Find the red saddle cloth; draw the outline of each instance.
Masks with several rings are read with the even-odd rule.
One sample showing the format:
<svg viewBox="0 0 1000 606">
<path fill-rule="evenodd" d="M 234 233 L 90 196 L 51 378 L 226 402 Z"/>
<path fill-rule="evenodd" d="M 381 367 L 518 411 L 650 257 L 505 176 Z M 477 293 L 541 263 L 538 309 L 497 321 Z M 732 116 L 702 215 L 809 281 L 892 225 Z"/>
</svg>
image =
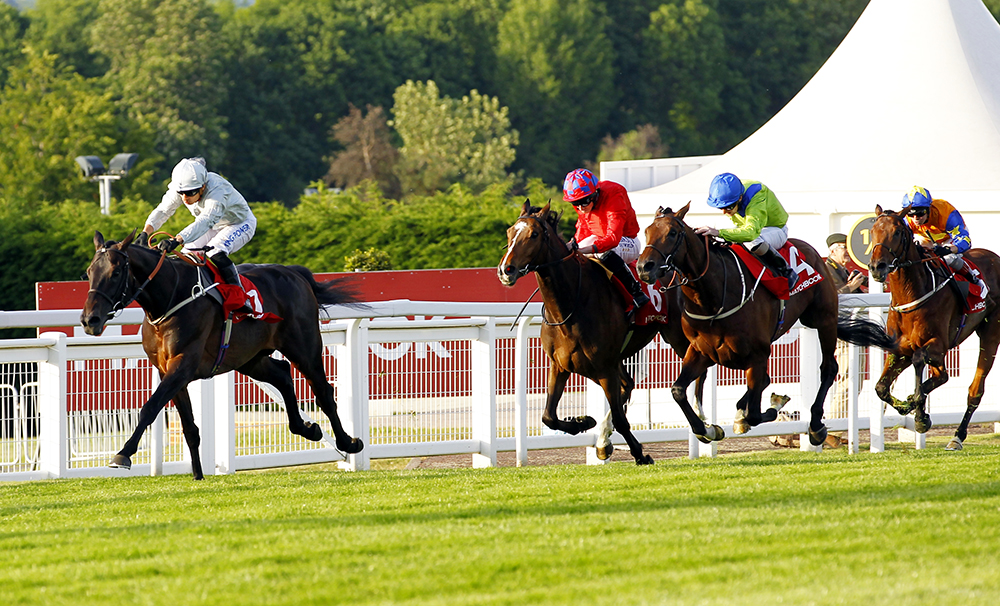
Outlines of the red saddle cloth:
<svg viewBox="0 0 1000 606">
<path fill-rule="evenodd" d="M 653 285 L 642 284 L 650 301 L 641 307 L 634 315 L 634 324 L 641 326 L 652 324 L 668 324 L 668 318 L 664 296 L 659 292 L 660 282 L 656 281 Z M 634 307 L 632 295 L 628 290 L 619 280 L 609 273 L 612 282 L 617 288 L 629 311 Z M 627 264 L 634 277 L 638 279 L 634 261 L 633 263 Z"/>
<path fill-rule="evenodd" d="M 986 306 L 986 296 L 988 292 L 983 290 L 977 282 L 971 282 L 962 274 L 957 273 L 949 268 L 955 280 L 969 284 L 969 290 L 965 302 L 966 312 L 971 314 L 980 312 L 985 310 Z M 977 266 L 967 258 L 963 257 L 963 260 L 970 269 L 973 274 L 981 276 L 982 275 Z"/>
<path fill-rule="evenodd" d="M 777 276 L 769 269 L 764 266 L 758 257 L 739 244 L 734 244 L 731 248 L 747 267 L 754 276 L 759 276 L 763 268 L 765 273 L 760 282 L 773 294 L 781 300 L 787 300 L 790 296 L 803 292 L 819 283 L 824 279 L 822 274 L 805 261 L 795 246 L 789 240 L 778 252 L 798 275 L 798 281 L 793 290 L 789 292 L 787 279 L 783 276 Z"/>
<path fill-rule="evenodd" d="M 233 322 L 238 323 L 249 317 L 269 323 L 275 323 L 281 321 L 281 317 L 263 310 L 259 292 L 251 281 L 241 274 L 240 278 L 243 288 L 228 284 L 224 280 L 215 265 L 209 262 L 205 264 L 210 270 L 217 284 L 216 289 L 223 298 L 223 317 L 228 317 L 230 313 L 243 307 L 245 300 L 256 312 L 252 314 L 238 311 L 233 314 Z"/>
</svg>

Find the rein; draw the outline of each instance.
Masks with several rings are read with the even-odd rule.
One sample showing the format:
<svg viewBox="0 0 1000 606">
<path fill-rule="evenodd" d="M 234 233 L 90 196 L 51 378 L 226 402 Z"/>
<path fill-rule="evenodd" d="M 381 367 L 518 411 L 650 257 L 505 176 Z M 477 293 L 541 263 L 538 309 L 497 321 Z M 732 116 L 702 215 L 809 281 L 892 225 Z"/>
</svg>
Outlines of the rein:
<svg viewBox="0 0 1000 606">
<path fill-rule="evenodd" d="M 122 284 L 118 300 L 117 302 L 105 293 L 97 289 L 92 288 L 88 290 L 88 294 L 95 293 L 103 297 L 112 304 L 112 310 L 107 313 L 110 320 L 118 315 L 140 295 L 160 270 L 166 257 L 166 252 L 162 253 L 156 266 L 141 286 L 137 288 L 130 297 L 126 294 L 129 287 L 130 281 L 134 280 L 131 269 L 130 256 L 125 252 L 118 249 L 109 249 L 105 247 L 101 249 L 102 253 L 109 254 L 113 251 L 123 255 L 126 261 L 126 271 L 123 273 Z"/>
<path fill-rule="evenodd" d="M 937 277 L 928 264 L 926 268 L 931 277 L 931 289 L 918 299 L 902 305 L 891 305 L 890 309 L 902 313 L 913 311 L 917 309 L 955 278 L 952 274 L 938 285 Z M 876 247 L 882 247 L 892 256 L 892 260 L 888 265 L 887 273 L 892 273 L 898 270 L 908 268 L 914 265 L 943 262 L 938 256 L 931 256 L 915 261 L 911 259 L 900 262 L 901 257 L 887 244 L 880 242 L 874 245 L 872 250 L 873 254 Z M 909 226 L 903 223 L 912 237 L 913 233 Z M 910 245 L 915 246 L 910 239 Z M 918 248 L 918 255 L 921 253 Z"/>
</svg>

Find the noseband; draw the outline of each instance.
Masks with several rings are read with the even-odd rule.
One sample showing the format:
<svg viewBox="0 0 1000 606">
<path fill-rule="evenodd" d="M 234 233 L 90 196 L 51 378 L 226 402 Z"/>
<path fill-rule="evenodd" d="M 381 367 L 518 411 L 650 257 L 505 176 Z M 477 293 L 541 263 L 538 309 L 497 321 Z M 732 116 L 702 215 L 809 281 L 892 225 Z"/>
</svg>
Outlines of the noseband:
<svg viewBox="0 0 1000 606">
<path fill-rule="evenodd" d="M 113 306 L 107 315 L 108 319 L 115 317 L 139 296 L 157 273 L 162 266 L 167 253 L 162 253 L 156 266 L 144 283 L 129 296 L 128 292 L 134 279 L 132 274 L 129 255 L 121 250 L 102 247 L 99 252 L 110 255 L 111 252 L 117 252 L 125 257 L 125 270 L 122 275 L 119 286 L 115 290 L 119 291 L 117 300 L 98 289 L 90 288 L 87 294 L 94 293 L 104 298 Z"/>
</svg>

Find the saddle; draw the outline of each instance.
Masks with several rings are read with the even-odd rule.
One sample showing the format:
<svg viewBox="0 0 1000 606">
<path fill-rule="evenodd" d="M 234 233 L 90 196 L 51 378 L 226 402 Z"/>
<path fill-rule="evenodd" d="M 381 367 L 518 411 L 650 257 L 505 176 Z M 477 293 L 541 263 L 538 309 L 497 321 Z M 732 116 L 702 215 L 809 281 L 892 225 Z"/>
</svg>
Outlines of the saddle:
<svg viewBox="0 0 1000 606">
<path fill-rule="evenodd" d="M 238 323 L 248 318 L 259 320 L 269 323 L 275 323 L 282 320 L 280 316 L 263 311 L 260 293 L 254 284 L 246 277 L 240 274 L 242 289 L 234 285 L 227 284 L 213 264 L 208 263 L 198 268 L 206 282 L 214 284 L 214 288 L 206 289 L 207 294 L 221 304 L 224 318 L 228 318 L 232 314 L 233 322 Z M 242 309 L 245 301 L 256 313 L 250 314 L 236 310 Z"/>
<path fill-rule="evenodd" d="M 934 264 L 938 269 L 944 267 L 945 278 L 950 277 L 953 290 L 963 304 L 967 314 L 972 314 L 984 311 L 986 306 L 986 294 L 977 282 L 971 282 L 964 274 L 956 272 L 943 261 L 940 265 Z M 978 268 L 970 259 L 962 258 L 971 275 L 982 275 Z"/>
<path fill-rule="evenodd" d="M 824 279 L 822 274 L 805 261 L 791 241 L 787 241 L 778 252 L 790 267 L 798 274 L 799 278 L 793 290 L 789 292 L 787 279 L 783 276 L 776 275 L 760 261 L 758 257 L 741 245 L 736 244 L 732 245 L 731 249 L 754 276 L 760 276 L 760 283 L 780 300 L 788 300 L 790 296 L 803 292 L 819 283 Z"/>
</svg>

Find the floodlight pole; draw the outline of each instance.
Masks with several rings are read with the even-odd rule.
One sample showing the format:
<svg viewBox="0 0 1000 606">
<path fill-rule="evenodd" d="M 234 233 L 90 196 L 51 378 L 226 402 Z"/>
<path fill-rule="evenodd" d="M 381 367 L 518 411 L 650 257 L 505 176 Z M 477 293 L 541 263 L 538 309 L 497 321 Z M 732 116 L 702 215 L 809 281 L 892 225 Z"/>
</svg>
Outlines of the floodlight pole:
<svg viewBox="0 0 1000 606">
<path fill-rule="evenodd" d="M 111 190 L 111 182 L 122 178 L 118 175 L 114 175 L 105 174 L 93 178 L 99 181 L 100 201 L 100 212 L 104 215 L 111 215 Z"/>
</svg>

